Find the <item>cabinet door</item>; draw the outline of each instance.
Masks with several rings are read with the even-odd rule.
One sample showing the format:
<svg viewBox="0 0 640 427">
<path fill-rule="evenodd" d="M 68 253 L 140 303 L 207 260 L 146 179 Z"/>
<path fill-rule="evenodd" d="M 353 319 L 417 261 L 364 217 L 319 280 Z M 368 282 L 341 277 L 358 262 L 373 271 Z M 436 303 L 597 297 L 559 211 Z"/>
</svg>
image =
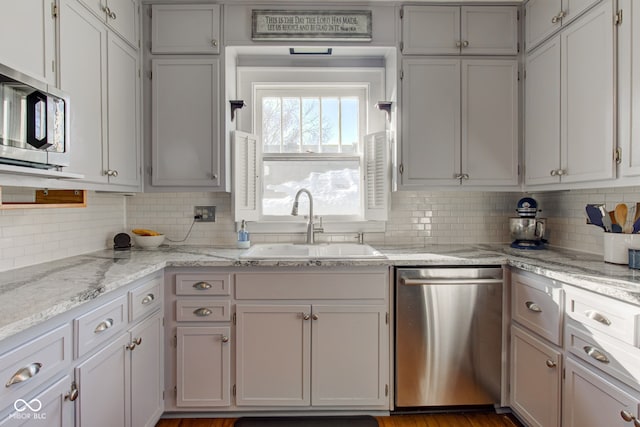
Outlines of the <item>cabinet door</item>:
<svg viewBox="0 0 640 427">
<path fill-rule="evenodd" d="M 602 0 L 562 0 L 562 10 L 564 15 L 562 21 L 563 26 L 568 24 L 573 20 L 577 18 L 582 14 L 590 7 L 601 1 Z"/>
<path fill-rule="evenodd" d="M 408 187 L 426 185 L 459 185 L 459 180 L 456 176 L 460 173 L 461 166 L 460 143 L 461 120 L 460 101 L 460 61 L 456 59 L 407 59 L 403 61 L 402 100 L 402 137 L 401 155 L 403 170 L 401 179 L 402 185 Z"/>
<path fill-rule="evenodd" d="M 464 176 L 463 185 L 518 185 L 518 84 L 517 79 L 518 69 L 517 60 L 464 60 L 462 64 L 462 135 L 461 139 L 462 161 L 461 171 Z"/>
<path fill-rule="evenodd" d="M 173 53 L 180 54 L 188 53 L 193 54 L 219 54 L 220 26 L 220 5 L 212 4 L 203 4 L 201 5 L 152 5 L 152 18 L 151 49 L 153 54 Z"/>
<path fill-rule="evenodd" d="M 546 344 L 518 327 L 512 326 L 511 331 L 511 406 L 517 414 L 526 420 L 529 425 L 537 427 L 556 427 L 560 425 L 562 358 L 560 351 Z"/>
<path fill-rule="evenodd" d="M 312 317 L 312 378 L 312 406 L 377 406 L 387 404 L 388 369 L 387 344 L 388 329 L 385 323 L 386 309 L 381 306 L 314 306 Z"/>
<path fill-rule="evenodd" d="M 518 51 L 518 30 L 517 7 L 469 7 L 461 7 L 461 27 L 462 53 L 471 55 L 480 54 L 507 55 L 516 55 Z"/>
<path fill-rule="evenodd" d="M 162 393 L 164 384 L 163 377 L 164 368 L 162 356 L 164 351 L 163 340 L 162 313 L 159 312 L 131 329 L 130 334 L 131 342 L 139 343 L 131 352 L 131 407 L 132 415 L 131 426 L 153 427 L 164 411 Z"/>
<path fill-rule="evenodd" d="M 633 424 L 622 418 L 623 412 L 631 416 L 638 417 L 640 397 L 635 391 L 633 395 L 608 381 L 591 370 L 568 358 L 565 365 L 565 376 L 563 412 L 563 427 L 628 427 Z"/>
<path fill-rule="evenodd" d="M 54 60 L 55 60 L 55 19 L 52 13 L 51 0 L 3 0 L 2 5 L 4 18 L 0 29 L 0 40 L 4 40 L 0 45 L 0 56 L 3 64 L 38 79 L 53 85 L 56 84 Z"/>
<path fill-rule="evenodd" d="M 106 90 L 107 66 L 106 62 L 107 32 L 103 24 L 83 7 L 77 0 L 63 0 L 60 13 L 60 88 L 71 96 L 72 114 L 70 122 L 72 147 L 71 154 L 71 164 L 67 171 L 85 175 L 85 181 L 107 183 L 107 176 L 103 174 L 106 164 L 106 128 L 103 124 L 103 112 L 107 110 L 107 97 Z"/>
<path fill-rule="evenodd" d="M 561 26 L 561 19 L 553 18 L 560 14 L 562 8 L 562 4 L 561 0 L 529 0 L 525 6 L 525 42 L 527 51 L 532 49 L 538 45 L 548 37 Z"/>
<path fill-rule="evenodd" d="M 230 406 L 230 331 L 229 327 L 177 327 L 177 394 L 176 407 L 201 407 Z"/>
<path fill-rule="evenodd" d="M 253 405 L 260 406 L 310 406 L 310 340 L 311 334 L 310 305 L 236 305 L 237 320 L 236 339 L 236 405 L 241 406 Z"/>
<path fill-rule="evenodd" d="M 421 55 L 432 54 L 436 55 L 447 54 L 459 54 L 461 45 L 460 34 L 460 8 L 456 6 L 403 6 L 402 37 L 403 42 L 402 53 L 406 55 Z"/>
<path fill-rule="evenodd" d="M 137 52 L 112 33 L 108 33 L 108 157 L 109 183 L 132 186 L 139 185 L 141 176 L 140 167 L 139 109 L 139 88 L 138 57 Z"/>
<path fill-rule="evenodd" d="M 609 0 L 592 10 L 561 33 L 562 52 L 561 59 L 561 118 L 561 155 L 563 175 L 561 179 L 565 182 L 577 182 L 610 179 L 615 177 L 614 147 L 615 99 L 614 93 L 615 83 L 614 72 L 615 64 L 614 33 L 617 29 L 613 22 L 613 2 Z"/>
<path fill-rule="evenodd" d="M 74 407 L 73 403 L 65 399 L 65 395 L 69 393 L 71 389 L 72 379 L 67 375 L 40 393 L 29 399 L 24 396 L 29 406 L 24 405 L 20 407 L 20 402 L 15 402 L 18 409 L 0 421 L 0 426 L 5 427 L 40 427 L 44 425 L 48 427 L 67 427 L 73 425 L 73 411 Z"/>
<path fill-rule="evenodd" d="M 139 37 L 138 33 L 138 6 L 136 0 L 107 0 L 110 13 L 107 16 L 107 24 L 117 33 L 122 37 L 131 45 L 137 49 Z"/>
<path fill-rule="evenodd" d="M 219 96 L 219 61 L 216 57 L 205 59 L 157 59 L 152 61 L 152 185 L 158 186 L 203 187 L 211 188 L 219 186 L 221 181 L 220 173 Z"/>
<path fill-rule="evenodd" d="M 640 52 L 638 48 L 640 44 L 640 5 L 632 0 L 619 0 L 619 6 L 624 12 L 624 18 L 620 27 L 619 38 L 618 73 L 619 77 L 618 86 L 618 97 L 620 105 L 619 126 L 619 138 L 622 149 L 622 155 L 621 172 L 623 176 L 640 176 Z"/>
<path fill-rule="evenodd" d="M 104 427 L 122 426 L 126 427 L 131 426 L 130 350 L 125 347 L 130 343 L 129 333 L 124 333 L 112 342 L 76 368 L 76 379 L 78 383 L 79 394 L 76 406 L 76 423 L 81 426 Z"/>
<path fill-rule="evenodd" d="M 556 173 L 560 166 L 560 59 L 561 53 L 559 37 L 555 37 L 527 56 L 525 66 L 525 139 L 524 143 L 525 157 L 525 184 L 529 185 L 555 183 L 559 182 L 560 178 Z"/>
</svg>

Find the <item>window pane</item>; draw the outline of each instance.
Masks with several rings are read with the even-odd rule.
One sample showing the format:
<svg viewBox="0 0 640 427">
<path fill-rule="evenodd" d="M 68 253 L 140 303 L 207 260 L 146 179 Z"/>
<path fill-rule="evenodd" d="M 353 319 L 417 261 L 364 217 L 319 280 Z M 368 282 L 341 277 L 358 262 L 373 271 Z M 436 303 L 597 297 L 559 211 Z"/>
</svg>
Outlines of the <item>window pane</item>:
<svg viewBox="0 0 640 427">
<path fill-rule="evenodd" d="M 334 153 L 339 152 L 340 137 L 339 106 L 339 102 L 338 98 L 322 98 L 322 152 L 329 152 Z"/>
<path fill-rule="evenodd" d="M 357 145 L 359 140 L 358 123 L 359 118 L 358 116 L 359 104 L 357 98 L 353 97 L 354 98 L 341 98 L 341 130 L 342 152 L 345 153 L 352 153 L 358 150 Z"/>
<path fill-rule="evenodd" d="M 264 160 L 263 215 L 290 215 L 296 192 L 301 188 L 307 188 L 311 193 L 314 200 L 314 215 L 360 215 L 361 196 L 359 160 L 352 160 Z M 309 209 L 308 199 L 306 195 L 301 195 L 299 201 L 299 215 L 308 215 Z"/>
<path fill-rule="evenodd" d="M 262 100 L 262 127 L 263 149 L 264 152 L 280 152 L 281 136 L 281 99 L 278 97 L 264 97 Z"/>
<path fill-rule="evenodd" d="M 288 98 L 282 98 L 283 110 L 282 116 L 283 148 L 283 152 L 300 152 L 300 98 Z"/>
<path fill-rule="evenodd" d="M 320 134 L 320 105 L 319 98 L 302 98 L 302 140 L 303 144 L 302 151 L 304 152 L 308 151 L 319 152 Z"/>
</svg>

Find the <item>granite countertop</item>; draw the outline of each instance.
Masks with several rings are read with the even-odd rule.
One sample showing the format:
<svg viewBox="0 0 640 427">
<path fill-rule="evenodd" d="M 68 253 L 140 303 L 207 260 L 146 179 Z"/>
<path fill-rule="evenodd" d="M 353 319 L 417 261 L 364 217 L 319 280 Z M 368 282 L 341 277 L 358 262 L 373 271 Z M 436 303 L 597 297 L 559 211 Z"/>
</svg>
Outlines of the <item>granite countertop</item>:
<svg viewBox="0 0 640 427">
<path fill-rule="evenodd" d="M 423 247 L 377 247 L 388 259 L 360 260 L 249 261 L 238 259 L 243 250 L 223 248 L 178 246 L 162 246 L 158 249 L 121 251 L 105 250 L 0 273 L 0 340 L 4 339 L 113 290 L 167 267 L 285 267 L 300 266 L 316 268 L 328 267 L 386 265 L 395 266 L 476 265 L 497 265 L 506 264 L 640 306 L 640 270 L 632 270 L 627 267 L 604 263 L 602 256 L 560 249 L 525 251 L 511 248 L 507 245 L 434 245 Z"/>
</svg>

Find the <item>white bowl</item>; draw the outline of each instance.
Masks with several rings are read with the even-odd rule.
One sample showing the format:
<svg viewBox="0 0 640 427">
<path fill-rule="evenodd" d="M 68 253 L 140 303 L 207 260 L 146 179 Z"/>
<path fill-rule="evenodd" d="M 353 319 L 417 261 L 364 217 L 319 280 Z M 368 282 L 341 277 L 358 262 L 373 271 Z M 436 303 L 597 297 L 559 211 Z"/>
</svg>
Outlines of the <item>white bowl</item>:
<svg viewBox="0 0 640 427">
<path fill-rule="evenodd" d="M 163 234 L 155 236 L 143 236 L 133 233 L 133 239 L 136 247 L 148 249 L 156 248 L 160 246 L 164 242 L 165 236 Z"/>
</svg>

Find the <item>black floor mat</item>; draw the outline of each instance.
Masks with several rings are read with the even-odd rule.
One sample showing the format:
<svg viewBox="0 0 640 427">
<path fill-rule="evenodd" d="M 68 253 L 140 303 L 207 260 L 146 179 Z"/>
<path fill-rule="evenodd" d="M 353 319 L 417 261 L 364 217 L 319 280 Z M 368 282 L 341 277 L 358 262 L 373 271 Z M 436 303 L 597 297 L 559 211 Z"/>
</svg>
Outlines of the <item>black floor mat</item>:
<svg viewBox="0 0 640 427">
<path fill-rule="evenodd" d="M 310 417 L 300 416 L 294 417 L 246 417 L 240 418 L 235 422 L 234 427 L 328 427 L 378 427 L 378 422 L 374 417 L 368 416 L 340 416 L 336 417 L 332 416 L 314 416 Z"/>
</svg>

